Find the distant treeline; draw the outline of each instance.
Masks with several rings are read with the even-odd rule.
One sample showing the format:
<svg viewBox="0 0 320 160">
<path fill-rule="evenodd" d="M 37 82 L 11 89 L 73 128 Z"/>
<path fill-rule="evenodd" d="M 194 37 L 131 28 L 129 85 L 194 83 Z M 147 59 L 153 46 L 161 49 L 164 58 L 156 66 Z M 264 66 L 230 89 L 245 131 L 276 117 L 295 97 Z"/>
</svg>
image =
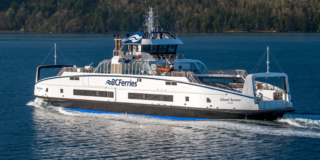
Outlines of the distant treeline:
<svg viewBox="0 0 320 160">
<path fill-rule="evenodd" d="M 47 0 L 1 0 L 0 5 L 0 32 L 13 32 L 11 31 L 30 33 L 99 33 L 130 32 L 139 30 L 144 19 L 143 17 L 149 6 L 154 7 L 154 10 L 158 12 L 160 24 L 164 30 L 174 32 L 188 32 L 192 33 L 203 32 L 271 32 L 275 31 L 286 32 L 320 32 L 320 0 L 149 0 Z"/>
</svg>

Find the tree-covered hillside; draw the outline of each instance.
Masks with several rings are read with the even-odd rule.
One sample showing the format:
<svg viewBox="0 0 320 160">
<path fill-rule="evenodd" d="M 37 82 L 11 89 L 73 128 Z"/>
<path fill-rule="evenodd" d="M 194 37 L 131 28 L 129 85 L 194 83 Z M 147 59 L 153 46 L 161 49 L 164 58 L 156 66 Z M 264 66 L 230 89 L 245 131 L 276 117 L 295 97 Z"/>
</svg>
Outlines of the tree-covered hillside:
<svg viewBox="0 0 320 160">
<path fill-rule="evenodd" d="M 158 12 L 161 25 L 165 30 L 175 32 L 201 32 L 256 31 L 315 32 L 320 31 L 320 0 L 151 0 L 153 1 L 145 0 L 1 0 L 0 5 L 0 31 L 16 31 L 28 33 L 96 33 L 119 32 L 129 32 L 136 31 L 140 28 L 143 21 L 143 15 L 147 11 L 149 6 L 153 7 Z"/>
</svg>

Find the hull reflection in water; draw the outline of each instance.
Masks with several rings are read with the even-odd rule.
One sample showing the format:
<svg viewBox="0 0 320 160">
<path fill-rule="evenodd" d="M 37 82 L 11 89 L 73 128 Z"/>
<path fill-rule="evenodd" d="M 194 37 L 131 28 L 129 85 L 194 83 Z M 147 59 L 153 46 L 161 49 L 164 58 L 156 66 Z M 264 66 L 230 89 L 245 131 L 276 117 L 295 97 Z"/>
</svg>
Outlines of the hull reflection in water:
<svg viewBox="0 0 320 160">
<path fill-rule="evenodd" d="M 46 104 L 42 100 L 37 98 L 35 102 L 27 104 L 35 106 L 33 115 L 36 147 L 34 150 L 34 156 L 38 158 L 59 158 L 62 154 L 66 158 L 151 158 L 159 159 L 176 158 L 198 158 L 202 159 L 211 158 L 234 158 L 235 154 L 239 158 L 247 158 L 248 156 L 256 158 L 262 158 L 266 156 L 281 155 L 283 151 L 288 151 L 288 147 L 296 143 L 295 139 L 301 137 L 320 138 L 320 132 L 319 119 L 313 121 L 319 123 L 312 128 L 306 124 L 301 127 L 287 123 L 286 120 L 298 121 L 296 117 L 287 118 L 272 122 L 266 121 L 237 120 L 225 121 L 221 120 L 207 121 L 180 121 L 130 115 L 122 114 L 86 113 L 74 111 Z M 261 143 L 261 139 L 268 139 L 269 143 Z M 270 155 L 260 151 L 266 150 L 272 154 Z M 227 154 L 230 150 L 234 151 L 233 154 Z"/>
</svg>

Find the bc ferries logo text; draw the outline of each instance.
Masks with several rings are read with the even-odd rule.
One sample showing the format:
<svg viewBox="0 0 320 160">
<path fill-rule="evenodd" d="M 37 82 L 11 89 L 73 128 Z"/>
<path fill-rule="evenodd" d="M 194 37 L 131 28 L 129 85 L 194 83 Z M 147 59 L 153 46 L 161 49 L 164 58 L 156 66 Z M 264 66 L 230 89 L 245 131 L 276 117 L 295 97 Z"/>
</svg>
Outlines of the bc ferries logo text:
<svg viewBox="0 0 320 160">
<path fill-rule="evenodd" d="M 108 80 L 107 79 L 106 84 L 114 86 L 114 85 L 117 86 L 124 86 L 137 87 L 137 82 L 131 81 L 133 80 L 128 81 L 124 81 L 121 79 L 111 79 L 113 80 Z"/>
</svg>

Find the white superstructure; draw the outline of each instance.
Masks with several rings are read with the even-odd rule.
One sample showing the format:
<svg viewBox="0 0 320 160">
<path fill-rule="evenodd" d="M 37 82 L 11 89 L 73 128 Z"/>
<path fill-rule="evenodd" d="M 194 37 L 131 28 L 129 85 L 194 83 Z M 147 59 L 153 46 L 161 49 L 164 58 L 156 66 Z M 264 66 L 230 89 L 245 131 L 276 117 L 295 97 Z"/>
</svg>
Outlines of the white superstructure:
<svg viewBox="0 0 320 160">
<path fill-rule="evenodd" d="M 88 66 L 82 67 L 64 65 L 38 66 L 34 95 L 42 98 L 55 105 L 81 111 L 97 111 L 148 115 L 153 116 L 185 117 L 192 118 L 217 119 L 250 119 L 273 120 L 282 116 L 286 112 L 293 111 L 287 74 L 283 73 L 269 73 L 269 67 L 267 73 L 249 74 L 244 70 L 228 70 L 208 69 L 200 60 L 184 59 L 182 55 L 177 54 L 177 46 L 184 43 L 167 32 L 160 31 L 155 12 L 150 8 L 145 20 L 144 32 L 137 32 L 123 39 L 115 35 L 115 46 L 112 59 L 103 60 L 97 67 Z M 56 68 L 63 67 L 57 76 L 39 79 L 40 69 L 45 68 Z M 257 80 L 261 78 L 273 78 L 282 79 L 282 88 L 266 83 Z"/>
</svg>

